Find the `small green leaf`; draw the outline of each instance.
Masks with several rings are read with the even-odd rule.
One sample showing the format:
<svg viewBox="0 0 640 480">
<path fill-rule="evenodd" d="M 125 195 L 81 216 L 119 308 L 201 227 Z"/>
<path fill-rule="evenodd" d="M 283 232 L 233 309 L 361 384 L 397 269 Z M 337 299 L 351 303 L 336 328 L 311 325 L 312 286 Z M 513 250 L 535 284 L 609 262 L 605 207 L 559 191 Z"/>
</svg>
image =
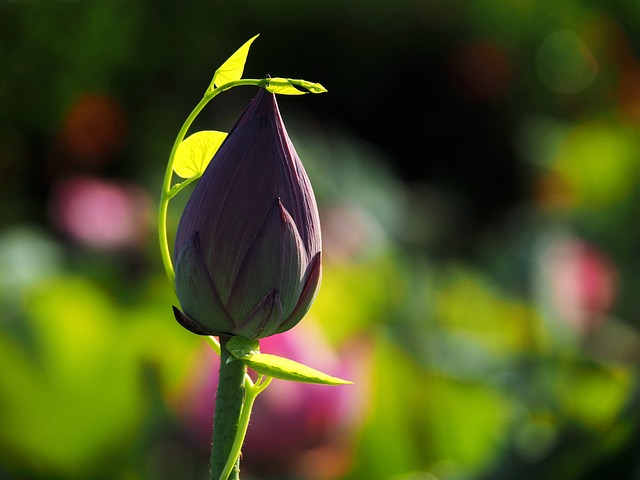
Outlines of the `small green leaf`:
<svg viewBox="0 0 640 480">
<path fill-rule="evenodd" d="M 307 90 L 311 93 L 318 94 L 327 92 L 327 89 L 319 83 L 315 83 L 304 80 L 287 78 L 286 80 L 293 85 L 303 88 Z"/>
<path fill-rule="evenodd" d="M 299 95 L 309 93 L 315 93 L 313 94 L 328 92 L 321 84 L 297 79 L 274 77 L 276 78 L 269 79 L 268 85 L 264 88 L 272 93 L 290 95 Z"/>
<path fill-rule="evenodd" d="M 290 83 L 288 79 L 276 77 L 271 79 L 270 78 L 268 85 L 265 87 L 267 91 L 277 94 L 294 95 L 302 95 L 308 93 L 297 88 Z"/>
<path fill-rule="evenodd" d="M 227 342 L 226 347 L 233 356 L 237 358 L 241 358 L 249 355 L 258 354 L 259 352 L 259 340 L 250 340 L 240 336 L 234 336 Z"/>
<path fill-rule="evenodd" d="M 177 149 L 174 161 L 173 168 L 176 174 L 183 178 L 200 177 L 224 140 L 227 134 L 223 132 L 215 131 L 201 131 L 193 134 L 181 142 Z"/>
<path fill-rule="evenodd" d="M 263 354 L 257 353 L 239 357 L 240 360 L 258 373 L 271 377 L 298 382 L 317 384 L 332 385 L 351 384 L 352 382 L 328 375 L 299 363 L 289 359 L 268 354 Z"/>
<path fill-rule="evenodd" d="M 217 87 L 232 81 L 240 80 L 242 77 L 244 68 L 250 47 L 253 42 L 259 35 L 259 33 L 246 42 L 217 69 L 215 73 L 209 89 L 210 92 Z"/>
</svg>

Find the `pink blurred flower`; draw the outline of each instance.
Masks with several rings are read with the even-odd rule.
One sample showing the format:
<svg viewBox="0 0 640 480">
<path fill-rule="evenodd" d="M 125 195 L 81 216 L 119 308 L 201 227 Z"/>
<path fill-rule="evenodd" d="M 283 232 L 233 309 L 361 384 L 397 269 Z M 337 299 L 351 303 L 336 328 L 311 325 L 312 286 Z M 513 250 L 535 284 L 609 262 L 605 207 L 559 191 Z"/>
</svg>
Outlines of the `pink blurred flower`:
<svg viewBox="0 0 640 480">
<path fill-rule="evenodd" d="M 560 240 L 551 245 L 545 253 L 544 261 L 553 304 L 559 316 L 566 320 L 573 329 L 580 332 L 586 332 L 602 324 L 607 319 L 606 315 L 610 310 L 615 300 L 617 289 L 617 270 L 615 265 L 607 255 L 596 247 L 578 238 L 569 238 Z"/>
<path fill-rule="evenodd" d="M 325 480 L 341 477 L 350 467 L 349 441 L 358 412 L 362 410 L 361 389 L 356 386 L 342 387 L 306 384 L 275 379 L 267 389 L 256 400 L 243 450 L 242 464 L 244 470 L 267 477 L 282 478 L 291 475 L 301 479 Z M 210 445 L 216 386 L 218 379 L 219 358 L 207 347 L 196 360 L 195 372 L 177 403 L 180 415 L 192 440 L 204 450 Z M 261 351 L 289 358 L 342 378 L 352 378 L 354 364 L 339 358 L 323 339 L 323 335 L 309 320 L 290 331 L 260 340 Z"/>
<path fill-rule="evenodd" d="M 370 253 L 384 244 L 384 235 L 382 228 L 376 220 L 361 207 L 347 202 L 342 202 L 324 208 L 320 213 L 323 232 L 323 254 L 329 262 L 338 263 L 347 263 L 352 262 Z"/>
<path fill-rule="evenodd" d="M 50 201 L 50 213 L 53 223 L 65 234 L 75 241 L 97 249 L 111 249 L 137 246 L 142 243 L 147 234 L 150 223 L 151 202 L 147 193 L 140 188 L 128 183 L 111 181 L 89 176 L 76 176 L 63 179 L 54 185 Z"/>
</svg>

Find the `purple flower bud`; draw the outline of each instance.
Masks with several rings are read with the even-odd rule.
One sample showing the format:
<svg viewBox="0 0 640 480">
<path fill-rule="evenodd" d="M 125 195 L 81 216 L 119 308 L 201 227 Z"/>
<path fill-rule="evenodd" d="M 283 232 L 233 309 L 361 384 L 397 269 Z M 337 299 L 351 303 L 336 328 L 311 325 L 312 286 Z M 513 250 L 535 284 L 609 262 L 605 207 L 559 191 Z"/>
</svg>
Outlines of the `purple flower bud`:
<svg viewBox="0 0 640 480">
<path fill-rule="evenodd" d="M 319 216 L 311 184 L 284 126 L 274 95 L 262 89 L 235 125 L 205 171 L 187 204 L 179 224 L 174 248 L 176 292 L 184 313 L 174 308 L 177 320 L 186 328 L 197 334 L 210 335 L 236 335 L 255 340 L 285 331 L 296 325 L 310 308 L 319 287 L 321 276 L 321 242 Z"/>
</svg>

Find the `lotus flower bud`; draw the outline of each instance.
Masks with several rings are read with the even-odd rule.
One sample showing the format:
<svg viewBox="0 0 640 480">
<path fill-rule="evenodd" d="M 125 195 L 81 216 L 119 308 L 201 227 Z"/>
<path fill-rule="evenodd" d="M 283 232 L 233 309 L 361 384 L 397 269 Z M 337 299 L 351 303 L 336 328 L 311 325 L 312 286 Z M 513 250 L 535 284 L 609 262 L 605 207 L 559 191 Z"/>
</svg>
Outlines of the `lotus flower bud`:
<svg viewBox="0 0 640 480">
<path fill-rule="evenodd" d="M 318 210 L 309 179 L 287 133 L 274 95 L 262 89 L 235 125 L 209 164 L 189 200 L 180 221 L 174 246 L 176 292 L 184 313 L 174 308 L 177 320 L 186 328 L 195 333 L 205 335 L 237 335 L 250 339 L 258 339 L 288 330 L 297 324 L 309 309 L 319 288 L 321 276 L 321 240 Z"/>
</svg>

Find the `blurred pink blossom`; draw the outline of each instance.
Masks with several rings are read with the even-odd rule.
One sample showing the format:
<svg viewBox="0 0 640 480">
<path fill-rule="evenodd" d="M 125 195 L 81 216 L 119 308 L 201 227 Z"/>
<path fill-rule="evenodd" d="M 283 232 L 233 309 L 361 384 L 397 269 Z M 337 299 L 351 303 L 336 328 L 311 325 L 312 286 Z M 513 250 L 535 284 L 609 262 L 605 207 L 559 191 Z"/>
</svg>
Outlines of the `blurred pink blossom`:
<svg viewBox="0 0 640 480">
<path fill-rule="evenodd" d="M 353 432 L 354 423 L 362 411 L 362 389 L 357 386 L 335 386 L 313 385 L 274 379 L 272 383 L 256 400 L 243 450 L 242 464 L 243 470 L 269 477 L 284 478 L 290 475 L 301 479 L 326 480 L 342 476 L 350 466 L 350 436 Z M 205 449 L 210 447 L 215 392 L 218 378 L 219 359 L 208 346 L 196 359 L 194 371 L 178 403 L 179 413 L 193 442 Z M 340 359 L 325 341 L 321 332 L 307 319 L 292 330 L 260 340 L 261 351 L 293 359 L 329 374 L 351 379 L 355 368 L 352 361 Z M 350 352 L 358 351 L 358 346 L 351 346 Z"/>
<path fill-rule="evenodd" d="M 323 251 L 324 259 L 336 263 L 345 263 L 352 262 L 378 248 L 384 244 L 384 234 L 381 227 L 375 219 L 362 208 L 354 204 L 344 202 L 325 207 L 320 213 L 323 232 Z"/>
<path fill-rule="evenodd" d="M 65 234 L 75 241 L 97 249 L 110 249 L 139 246 L 146 236 L 150 223 L 151 201 L 147 193 L 137 186 L 128 183 L 105 180 L 100 178 L 87 176 L 76 176 L 63 179 L 54 185 L 50 201 L 50 213 L 53 223 Z"/>
<path fill-rule="evenodd" d="M 558 314 L 575 330 L 581 332 L 589 331 L 605 322 L 609 311 L 612 307 L 615 300 L 617 289 L 617 270 L 615 265 L 609 257 L 595 246 L 579 238 L 567 238 L 556 242 L 546 251 L 544 259 L 553 304 Z"/>
</svg>

